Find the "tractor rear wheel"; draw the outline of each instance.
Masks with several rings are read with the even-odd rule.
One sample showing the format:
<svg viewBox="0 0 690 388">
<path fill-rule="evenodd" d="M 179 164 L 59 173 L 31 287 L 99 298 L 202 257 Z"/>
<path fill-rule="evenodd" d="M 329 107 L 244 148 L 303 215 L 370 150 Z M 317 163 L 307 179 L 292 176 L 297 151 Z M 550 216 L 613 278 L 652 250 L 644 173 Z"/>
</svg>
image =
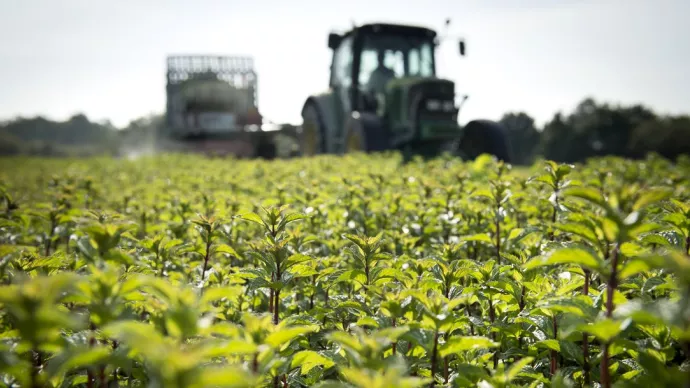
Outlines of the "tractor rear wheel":
<svg viewBox="0 0 690 388">
<path fill-rule="evenodd" d="M 496 122 L 488 120 L 473 120 L 466 125 L 463 130 L 463 136 L 458 149 L 464 158 L 473 159 L 484 153 L 494 155 L 496 158 L 510 164 L 512 160 L 507 131 L 502 125 Z"/>
<path fill-rule="evenodd" d="M 302 155 L 311 156 L 323 153 L 323 129 L 321 117 L 313 104 L 308 104 L 305 108 L 302 115 L 303 119 L 302 130 L 299 136 L 300 146 Z"/>
</svg>

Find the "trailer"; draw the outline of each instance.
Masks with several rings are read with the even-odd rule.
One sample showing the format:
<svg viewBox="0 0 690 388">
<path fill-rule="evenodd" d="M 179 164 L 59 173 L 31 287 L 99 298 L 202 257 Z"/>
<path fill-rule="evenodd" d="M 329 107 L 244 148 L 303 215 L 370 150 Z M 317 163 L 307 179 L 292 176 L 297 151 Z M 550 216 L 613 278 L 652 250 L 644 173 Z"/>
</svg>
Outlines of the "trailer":
<svg viewBox="0 0 690 388">
<path fill-rule="evenodd" d="M 211 155 L 231 155 L 241 158 L 273 158 L 277 156 L 276 137 L 281 136 L 296 138 L 297 133 L 288 126 L 270 131 L 264 130 L 264 120 L 258 108 L 257 79 L 253 58 L 245 56 L 179 55 L 172 55 L 167 58 L 166 108 L 165 119 L 158 138 L 158 149 L 181 152 L 199 152 Z"/>
</svg>

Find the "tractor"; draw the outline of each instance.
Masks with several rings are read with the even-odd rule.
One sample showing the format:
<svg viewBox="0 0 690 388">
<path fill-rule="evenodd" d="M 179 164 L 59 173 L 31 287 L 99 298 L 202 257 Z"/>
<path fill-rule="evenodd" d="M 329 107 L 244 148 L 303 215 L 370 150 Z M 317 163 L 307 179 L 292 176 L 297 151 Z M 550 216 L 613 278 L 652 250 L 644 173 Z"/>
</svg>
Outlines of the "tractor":
<svg viewBox="0 0 690 388">
<path fill-rule="evenodd" d="M 309 96 L 303 105 L 301 131 L 298 135 L 302 156 L 397 150 L 410 157 L 416 155 L 434 157 L 446 152 L 468 159 L 473 159 L 484 152 L 510 163 L 510 151 L 505 128 L 496 122 L 488 120 L 474 120 L 461 127 L 457 119 L 461 105 L 455 102 L 456 94 L 454 82 L 436 76 L 436 50 L 440 42 L 437 32 L 426 27 L 381 23 L 372 23 L 354 27 L 344 34 L 329 33 L 328 46 L 332 53 L 329 87 L 325 92 Z M 465 43 L 460 39 L 458 48 L 461 56 L 465 56 Z"/>
</svg>

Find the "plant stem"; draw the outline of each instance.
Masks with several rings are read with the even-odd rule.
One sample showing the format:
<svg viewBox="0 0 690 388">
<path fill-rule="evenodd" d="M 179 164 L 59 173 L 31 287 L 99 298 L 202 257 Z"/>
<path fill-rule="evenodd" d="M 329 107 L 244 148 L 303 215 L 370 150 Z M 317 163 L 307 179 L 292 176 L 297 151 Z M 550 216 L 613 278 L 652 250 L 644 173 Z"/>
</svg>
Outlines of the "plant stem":
<svg viewBox="0 0 690 388">
<path fill-rule="evenodd" d="M 611 317 L 615 306 L 613 300 L 615 291 L 617 287 L 617 270 L 619 254 L 619 249 L 617 244 L 612 253 L 611 260 L 611 274 L 608 280 L 607 289 L 606 317 L 610 318 Z"/>
<path fill-rule="evenodd" d="M 49 235 L 45 246 L 45 256 L 49 256 L 51 252 L 52 245 L 52 241 L 54 237 L 55 230 L 57 222 L 56 218 L 57 216 L 51 214 L 50 229 Z"/>
<path fill-rule="evenodd" d="M 434 387 L 435 385 L 435 376 L 437 365 L 437 355 L 438 335 L 439 337 L 438 331 L 435 331 L 434 337 L 434 341 L 433 346 L 431 358 L 431 375 L 432 381 L 430 385 L 430 387 Z"/>
<path fill-rule="evenodd" d="M 606 388 L 610 388 L 611 386 L 609 371 L 609 343 L 604 343 L 603 354 L 601 364 L 601 372 L 600 370 L 601 378 L 601 383 L 602 387 Z"/>
<path fill-rule="evenodd" d="M 280 291 L 278 288 L 276 291 L 275 289 L 274 300 L 274 312 L 273 323 L 277 325 L 279 322 L 279 314 L 280 306 L 279 299 Z"/>
<path fill-rule="evenodd" d="M 556 371 L 558 367 L 557 360 L 558 354 L 555 350 L 551 350 L 551 357 L 550 372 L 552 376 L 555 375 Z M 552 318 L 552 325 L 554 337 L 557 340 L 558 327 L 557 322 L 557 317 L 554 313 L 554 315 Z"/>
<path fill-rule="evenodd" d="M 275 290 L 273 307 L 274 313 L 273 323 L 276 325 L 279 323 L 280 297 L 279 299 L 280 294 L 280 290 L 279 288 Z M 276 257 L 276 266 L 275 281 L 279 283 L 282 276 L 281 271 L 281 261 L 279 257 Z"/>
<path fill-rule="evenodd" d="M 269 314 L 273 314 L 274 312 L 274 289 L 272 288 L 270 288 L 269 293 Z"/>
<path fill-rule="evenodd" d="M 94 386 L 95 382 L 95 377 L 91 369 L 89 367 L 87 374 L 87 386 L 88 388 L 92 388 Z M 89 347 L 93 347 L 96 343 L 96 339 L 93 333 L 96 329 L 95 325 L 92 322 L 90 325 L 90 329 L 92 332 L 91 336 L 89 339 Z"/>
<path fill-rule="evenodd" d="M 496 252 L 497 262 L 499 266 L 501 263 L 501 257 L 500 253 L 501 253 L 500 226 L 500 222 L 498 216 L 498 210 L 497 212 L 497 216 L 495 224 L 496 230 Z"/>
<path fill-rule="evenodd" d="M 202 279 L 202 288 L 203 286 L 203 282 L 205 281 L 205 277 L 208 266 L 209 256 L 210 258 L 211 237 L 211 232 L 208 233 L 206 244 L 206 248 L 203 267 L 202 276 L 201 281 Z"/>
<path fill-rule="evenodd" d="M 447 356 L 445 357 L 444 358 L 444 384 L 448 384 L 449 380 L 449 357 L 451 356 Z M 449 334 L 447 331 L 444 335 L 445 342 L 447 343 L 448 341 Z"/>
<path fill-rule="evenodd" d="M 365 291 L 370 283 L 369 277 L 370 279 L 370 263 L 368 259 L 369 258 L 365 258 L 365 268 L 366 282 L 364 287 L 365 289 Z"/>
<path fill-rule="evenodd" d="M 394 355 L 396 354 L 397 342 L 397 341 L 392 343 L 392 354 Z M 394 317 L 392 320 L 392 327 L 396 327 L 396 320 Z"/>
<path fill-rule="evenodd" d="M 611 255 L 611 272 L 607 284 L 607 290 L 606 313 L 607 318 L 611 318 L 614 307 L 613 299 L 615 290 L 617 286 L 617 269 L 619 253 L 618 255 L 619 247 L 617 243 Z M 609 372 L 609 342 L 604 344 L 603 355 L 601 363 L 601 385 L 605 388 L 611 388 L 611 382 Z"/>
<path fill-rule="evenodd" d="M 518 302 L 519 308 L 519 313 L 521 313 L 525 307 L 525 303 L 524 298 L 525 300 L 526 287 L 523 285 L 521 289 L 521 295 L 519 303 Z M 520 347 L 522 346 L 523 338 L 522 332 L 518 337 L 518 343 Z"/>
<path fill-rule="evenodd" d="M 590 369 L 589 360 L 589 352 L 588 333 L 584 332 L 583 333 L 582 347 L 583 355 L 583 370 L 585 383 L 586 387 L 591 385 Z M 585 297 L 589 295 L 589 288 L 590 274 L 589 270 L 584 269 L 584 284 L 582 293 Z"/>
<path fill-rule="evenodd" d="M 39 388 L 40 386 L 38 379 L 39 372 L 42 364 L 42 359 L 40 351 L 36 350 L 32 350 L 31 355 L 33 359 L 33 366 L 31 370 L 31 388 Z"/>
<path fill-rule="evenodd" d="M 489 318 L 492 326 L 495 320 L 495 312 L 492 300 L 490 295 L 489 300 Z M 496 369 L 498 365 L 498 352 L 495 352 L 493 357 L 494 369 Z M 496 333 L 492 331 L 491 335 L 492 341 L 496 342 Z"/>
</svg>

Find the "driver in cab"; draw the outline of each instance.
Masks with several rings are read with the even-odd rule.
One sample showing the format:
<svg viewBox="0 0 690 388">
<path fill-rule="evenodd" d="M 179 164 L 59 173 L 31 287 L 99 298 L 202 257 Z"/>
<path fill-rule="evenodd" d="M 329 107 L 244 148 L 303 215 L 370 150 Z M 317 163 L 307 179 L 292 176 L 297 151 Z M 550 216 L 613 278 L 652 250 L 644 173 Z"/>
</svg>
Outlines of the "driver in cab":
<svg viewBox="0 0 690 388">
<path fill-rule="evenodd" d="M 385 88 L 388 82 L 396 77 L 394 71 L 386 67 L 384 63 L 384 50 L 380 50 L 378 53 L 378 64 L 376 69 L 372 72 L 368 81 L 367 86 L 368 90 L 376 95 L 385 93 Z"/>
</svg>

